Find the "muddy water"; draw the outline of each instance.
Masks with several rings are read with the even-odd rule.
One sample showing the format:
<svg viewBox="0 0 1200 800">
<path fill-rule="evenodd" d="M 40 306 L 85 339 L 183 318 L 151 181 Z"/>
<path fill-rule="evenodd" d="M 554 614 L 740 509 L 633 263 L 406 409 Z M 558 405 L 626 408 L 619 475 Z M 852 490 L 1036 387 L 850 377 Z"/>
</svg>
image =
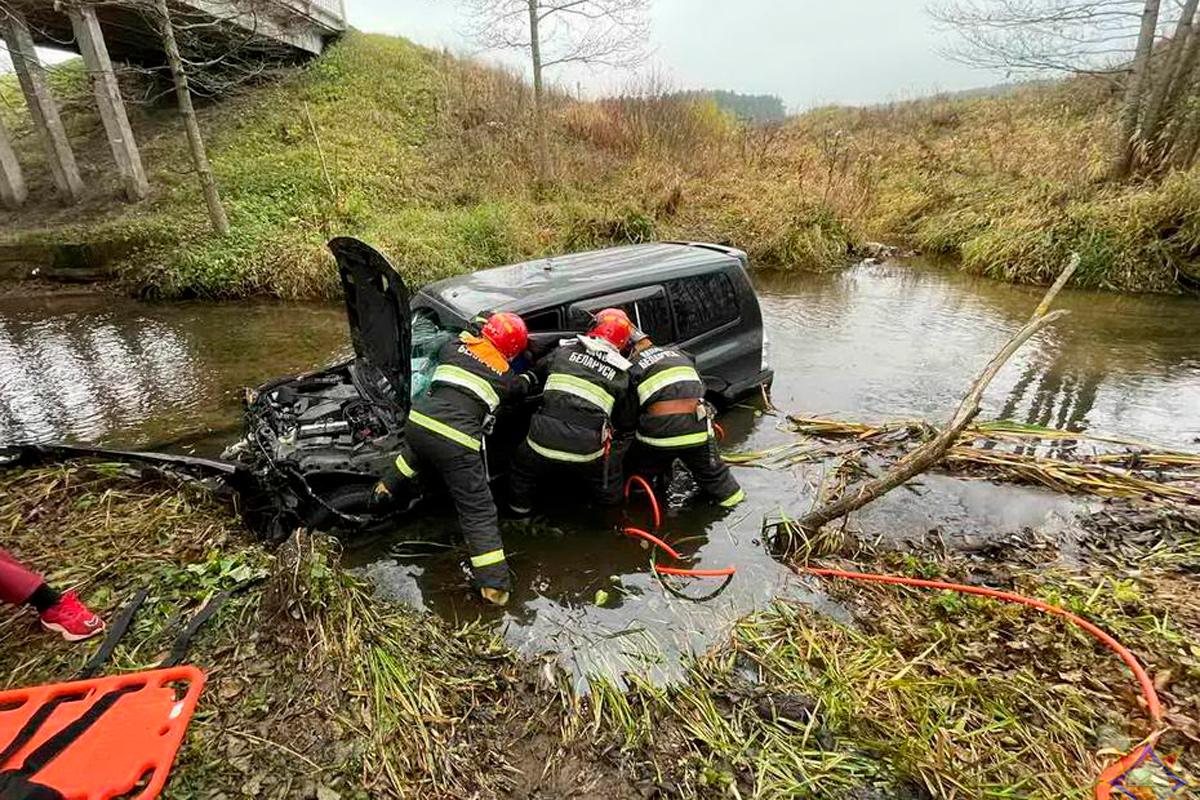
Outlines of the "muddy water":
<svg viewBox="0 0 1200 800">
<path fill-rule="evenodd" d="M 327 362 L 348 352 L 343 313 L 335 305 L 149 305 L 106 297 L 0 301 L 0 442 L 72 440 L 136 447 L 154 444 L 212 454 L 237 434 L 239 387 Z M 766 555 L 758 539 L 762 517 L 804 510 L 821 487 L 825 468 L 818 464 L 783 472 L 738 468 L 750 501 L 726 517 L 705 509 L 673 512 L 665 527 L 675 537 L 696 537 L 679 545 L 696 567 L 736 566 L 738 574 L 719 595 L 699 603 L 667 592 L 649 575 L 647 553 L 612 533 L 617 520 L 564 503 L 534 525 L 506 527 L 505 536 L 518 587 L 508 610 L 482 612 L 512 643 L 529 654 L 551 653 L 577 679 L 596 673 L 666 679 L 678 673 L 681 652 L 700 650 L 726 635 L 729 622 L 779 596 L 799 596 L 838 613 Z M 787 411 L 865 419 L 946 417 L 982 362 L 1025 320 L 1041 293 L 913 265 L 863 265 L 835 275 L 756 275 L 771 341 L 776 405 Z M 1029 344 L 998 377 L 987 397 L 984 415 L 1146 439 L 1176 447 L 1200 448 L 1200 337 L 1195 336 L 1200 301 L 1067 291 L 1059 301 L 1073 315 Z M 1080 504 L 1038 490 L 930 475 L 866 509 L 856 524 L 866 531 L 895 541 L 936 539 L 967 549 L 1025 527 L 1069 537 Z M 384 538 L 347 547 L 346 559 L 374 580 L 383 593 L 462 621 L 478 619 L 482 609 L 466 595 L 448 512 L 431 508 L 419 520 Z M 730 449 L 756 449 L 786 440 L 778 418 L 749 407 L 733 409 L 723 417 Z M 701 581 L 673 587 L 688 597 L 712 593 L 720 583 Z"/>
</svg>

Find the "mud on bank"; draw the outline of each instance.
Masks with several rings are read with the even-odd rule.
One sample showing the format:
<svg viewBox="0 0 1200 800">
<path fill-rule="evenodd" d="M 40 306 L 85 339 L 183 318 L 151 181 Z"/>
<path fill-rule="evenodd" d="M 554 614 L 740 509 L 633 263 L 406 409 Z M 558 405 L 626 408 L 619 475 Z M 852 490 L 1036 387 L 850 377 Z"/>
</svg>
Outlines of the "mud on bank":
<svg viewBox="0 0 1200 800">
<path fill-rule="evenodd" d="M 1082 635 L 1010 607 L 956 596 L 831 584 L 825 588 L 852 613 L 848 626 L 787 602 L 739 623 L 724 646 L 696 660 L 685 683 L 663 689 L 626 675 L 627 690 L 598 682 L 587 699 L 573 698 L 547 663 L 522 662 L 478 626 L 459 627 L 374 600 L 367 587 L 338 568 L 336 546 L 322 536 L 299 536 L 271 555 L 252 543 L 224 501 L 204 489 L 116 464 L 76 464 L 0 472 L 0 524 L 9 533 L 5 544 L 63 586 L 79 586 L 87 600 L 109 613 L 145 585 L 151 596 L 111 661 L 109 671 L 134 670 L 156 663 L 183 618 L 217 590 L 245 585 L 193 643 L 191 661 L 206 670 L 210 681 L 167 790 L 169 797 L 592 797 L 718 796 L 879 797 L 979 796 L 1011 791 L 1030 797 L 1085 797 L 1110 747 L 1126 748 L 1146 730 L 1133 685 L 1119 662 Z M 1165 744 L 1183 748 L 1183 765 L 1196 763 L 1200 733 L 1200 605 L 1196 599 L 1197 527 L 1192 520 L 1133 519 L 1113 512 L 1097 530 L 1098 554 L 1070 572 L 1063 568 L 1054 543 L 1014 539 L 1010 548 L 970 559 L 946 553 L 862 555 L 859 563 L 889 570 L 1014 586 L 1094 619 L 1135 650 L 1156 677 L 1176 730 Z M 73 673 L 87 648 L 69 647 L 37 630 L 31 614 L 9 612 L 0 621 L 0 671 L 6 686 L 32 685 Z"/>
</svg>

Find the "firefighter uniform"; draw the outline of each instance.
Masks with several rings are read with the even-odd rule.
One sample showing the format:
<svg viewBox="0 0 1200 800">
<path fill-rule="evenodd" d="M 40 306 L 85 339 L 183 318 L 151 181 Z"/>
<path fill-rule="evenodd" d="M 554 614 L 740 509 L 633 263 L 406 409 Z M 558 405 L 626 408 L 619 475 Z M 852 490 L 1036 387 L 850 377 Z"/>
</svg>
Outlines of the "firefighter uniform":
<svg viewBox="0 0 1200 800">
<path fill-rule="evenodd" d="M 466 333 L 442 346 L 428 392 L 414 401 L 405 432 L 405 441 L 383 482 L 391 494 L 403 481 L 439 475 L 455 505 L 476 583 L 482 588 L 509 591 L 510 581 L 498 525 L 496 506 L 488 486 L 484 442 L 497 408 L 503 403 L 518 401 L 528 393 L 532 378 L 516 374 L 500 351 L 487 339 Z"/>
<path fill-rule="evenodd" d="M 630 396 L 629 361 L 620 355 L 618 349 L 604 340 L 589 335 L 563 341 L 543 364 L 544 377 L 542 405 L 532 418 L 528 436 L 516 451 L 510 482 L 510 505 L 514 512 L 522 514 L 531 512 L 533 497 L 546 479 L 567 477 L 585 484 L 593 498 L 606 505 L 619 503 L 621 487 L 621 467 L 613 452 L 613 433 L 634 429 L 636 410 Z"/>
<path fill-rule="evenodd" d="M 631 375 L 639 411 L 633 462 L 638 470 L 651 476 L 669 475 L 675 459 L 681 460 L 703 491 L 722 507 L 731 508 L 744 500 L 744 493 L 717 451 L 709 410 L 703 401 L 705 386 L 690 355 L 677 349 L 652 345 L 633 356 Z"/>
</svg>

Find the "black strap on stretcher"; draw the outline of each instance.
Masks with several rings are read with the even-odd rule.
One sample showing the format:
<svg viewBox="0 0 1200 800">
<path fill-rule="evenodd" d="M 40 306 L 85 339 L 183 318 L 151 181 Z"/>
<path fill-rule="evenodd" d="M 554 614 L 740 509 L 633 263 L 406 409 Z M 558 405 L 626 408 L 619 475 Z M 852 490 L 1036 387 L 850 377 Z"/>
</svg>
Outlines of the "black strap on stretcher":
<svg viewBox="0 0 1200 800">
<path fill-rule="evenodd" d="M 51 787 L 33 782 L 31 778 L 50 763 L 89 729 L 124 695 L 140 690 L 143 686 L 136 684 L 111 690 L 102 696 L 79 717 L 65 726 L 30 753 L 19 767 L 0 772 L 0 800 L 60 800 L 62 794 Z M 122 611 L 99 648 L 74 677 L 75 681 L 92 678 L 102 668 L 129 627 L 136 612 L 146 599 L 147 590 L 141 589 Z M 233 590 L 224 590 L 215 595 L 192 618 L 176 639 L 168 655 L 157 667 L 162 668 L 177 666 L 184 660 L 191 640 L 200 629 L 232 595 Z M 61 694 L 40 706 L 0 754 L 0 765 L 7 763 L 33 738 L 58 706 L 73 696 Z M 250 581 L 236 588 L 241 589 L 257 581 Z"/>
</svg>

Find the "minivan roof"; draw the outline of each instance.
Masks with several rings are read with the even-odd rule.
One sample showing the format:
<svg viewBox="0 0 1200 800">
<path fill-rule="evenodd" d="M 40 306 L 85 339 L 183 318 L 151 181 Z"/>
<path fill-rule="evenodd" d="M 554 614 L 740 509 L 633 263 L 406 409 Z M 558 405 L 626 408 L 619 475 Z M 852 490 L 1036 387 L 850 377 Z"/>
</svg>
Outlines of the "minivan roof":
<svg viewBox="0 0 1200 800">
<path fill-rule="evenodd" d="M 505 310 L 523 313 L 556 306 L 582 298 L 591 297 L 692 274 L 702 267 L 706 269 L 744 264 L 742 252 L 731 248 L 695 243 L 669 242 L 620 246 L 541 259 L 487 269 L 429 284 L 420 290 L 466 317 L 485 310 Z"/>
</svg>

